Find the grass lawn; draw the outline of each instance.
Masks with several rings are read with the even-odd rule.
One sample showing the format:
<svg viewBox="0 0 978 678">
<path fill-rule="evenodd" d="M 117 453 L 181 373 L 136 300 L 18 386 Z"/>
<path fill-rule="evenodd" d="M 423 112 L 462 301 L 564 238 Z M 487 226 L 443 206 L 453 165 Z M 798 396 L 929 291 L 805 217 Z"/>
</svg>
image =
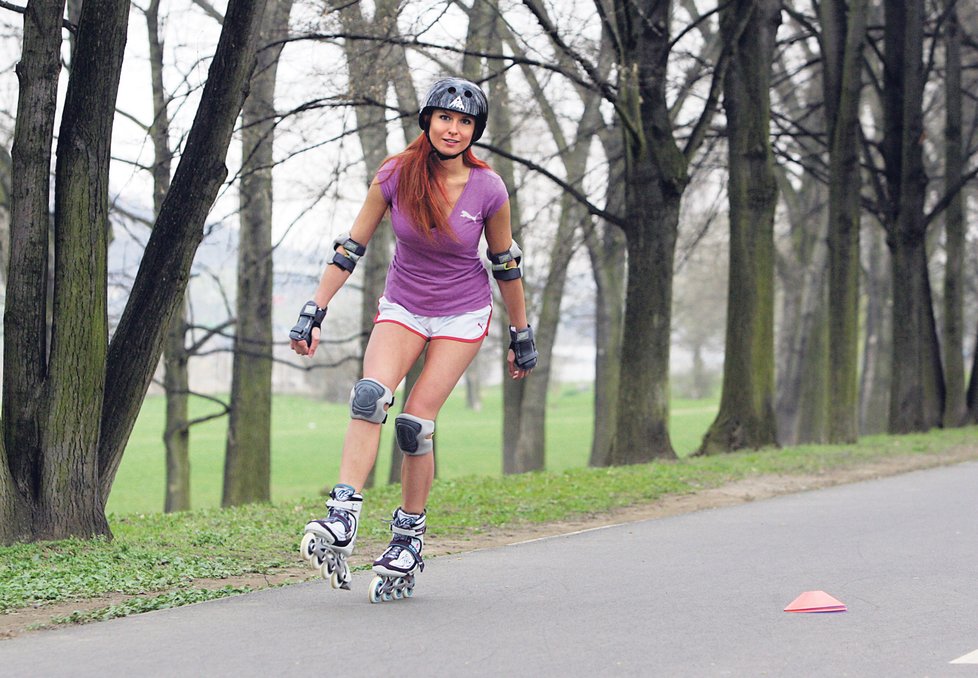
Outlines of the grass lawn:
<svg viewBox="0 0 978 678">
<path fill-rule="evenodd" d="M 0 635 L 18 632 L 18 614 L 22 611 L 41 625 L 99 620 L 231 595 L 250 590 L 270 574 L 292 571 L 301 563 L 297 550 L 303 523 L 322 514 L 322 497 L 310 496 L 224 510 L 207 508 L 167 515 L 154 510 L 109 517 L 115 539 L 71 540 L 0 547 Z M 470 475 L 435 480 L 431 502 L 438 518 L 429 525 L 431 540 L 470 540 L 482 533 L 599 514 L 615 508 L 648 503 L 666 496 L 696 492 L 753 476 L 814 476 L 905 458 L 975 458 L 978 426 L 911 435 L 867 437 L 852 445 L 814 445 L 754 451 L 611 468 L 580 468 L 515 475 Z M 373 487 L 361 523 L 359 550 L 370 555 L 390 537 L 385 520 L 398 499 L 398 486 Z M 568 459 L 583 458 L 586 441 L 579 442 Z M 158 476 L 146 485 L 162 492 Z M 112 594 L 117 602 L 105 606 L 101 597 Z M 307 486 L 317 489 L 321 479 L 313 478 Z M 85 601 L 92 601 L 96 607 L 78 608 Z M 303 576 L 312 576 L 311 569 L 300 567 Z M 574 422 L 569 404 L 566 422 Z M 213 480 L 215 502 L 219 482 Z M 293 415 L 303 402 L 295 401 Z"/>
<path fill-rule="evenodd" d="M 333 483 L 338 472 L 342 441 L 349 418 L 348 406 L 296 396 L 276 396 L 273 402 L 272 461 L 272 502 L 316 496 L 322 488 Z M 502 467 L 501 448 L 502 433 L 501 388 L 485 388 L 482 411 L 468 410 L 461 388 L 451 397 L 439 417 L 437 432 L 438 477 L 444 479 L 500 475 Z M 162 511 L 165 491 L 165 469 L 162 436 L 165 409 L 163 396 L 147 397 L 116 477 L 107 509 L 110 514 L 152 513 Z M 548 401 L 546 470 L 556 472 L 587 466 L 591 446 L 593 394 L 590 388 L 565 385 L 556 388 Z M 222 417 L 196 426 L 191 430 L 191 488 L 193 509 L 220 506 L 227 418 Z M 716 400 L 692 401 L 675 400 L 673 404 L 670 427 L 674 448 L 682 457 L 696 449 L 716 413 Z M 376 474 L 379 484 L 386 481 L 390 470 L 393 427 L 389 423 L 384 428 Z M 191 400 L 191 417 L 198 417 L 216 410 L 215 405 L 203 399 Z"/>
</svg>

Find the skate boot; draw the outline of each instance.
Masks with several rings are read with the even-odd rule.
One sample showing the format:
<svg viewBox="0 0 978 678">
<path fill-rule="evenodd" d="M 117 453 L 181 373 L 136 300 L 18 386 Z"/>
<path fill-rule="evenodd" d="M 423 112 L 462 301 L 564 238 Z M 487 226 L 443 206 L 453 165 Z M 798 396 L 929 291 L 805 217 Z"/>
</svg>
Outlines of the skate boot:
<svg viewBox="0 0 978 678">
<path fill-rule="evenodd" d="M 389 545 L 382 555 L 374 562 L 373 570 L 377 575 L 370 584 L 369 598 L 372 603 L 383 602 L 412 596 L 415 583 L 415 574 L 425 569 L 421 555 L 426 527 L 426 514 L 410 514 L 399 508 L 394 512 L 391 527 L 393 535 Z"/>
<path fill-rule="evenodd" d="M 330 493 L 330 498 L 327 502 L 328 513 L 325 519 L 307 522 L 300 549 L 302 555 L 315 568 L 320 569 L 323 578 L 329 580 L 333 588 L 350 589 L 351 575 L 347 560 L 354 547 L 363 498 L 353 487 L 343 484 L 337 484 Z"/>
</svg>

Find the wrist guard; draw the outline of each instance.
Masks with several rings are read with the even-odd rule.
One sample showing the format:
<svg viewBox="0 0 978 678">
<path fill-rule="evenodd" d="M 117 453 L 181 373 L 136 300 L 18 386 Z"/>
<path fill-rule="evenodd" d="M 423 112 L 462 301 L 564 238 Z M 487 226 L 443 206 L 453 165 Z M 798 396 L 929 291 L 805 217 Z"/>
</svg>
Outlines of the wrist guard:
<svg viewBox="0 0 978 678">
<path fill-rule="evenodd" d="M 515 365 L 522 370 L 531 370 L 536 366 L 538 355 L 535 344 L 532 328 L 528 325 L 525 329 L 517 330 L 514 326 L 509 326 L 510 340 L 509 348 L 514 351 L 515 357 Z"/>
<path fill-rule="evenodd" d="M 359 259 L 366 253 L 366 247 L 355 241 L 351 238 L 349 233 L 345 233 L 334 240 L 333 245 L 335 252 L 330 264 L 338 266 L 349 273 L 353 272 Z"/>
<path fill-rule="evenodd" d="M 313 301 L 308 301 L 303 305 L 297 322 L 289 333 L 290 339 L 297 341 L 305 341 L 307 346 L 311 346 L 312 340 L 312 330 L 315 328 L 320 328 L 327 312 L 327 308 L 321 308 Z"/>
</svg>

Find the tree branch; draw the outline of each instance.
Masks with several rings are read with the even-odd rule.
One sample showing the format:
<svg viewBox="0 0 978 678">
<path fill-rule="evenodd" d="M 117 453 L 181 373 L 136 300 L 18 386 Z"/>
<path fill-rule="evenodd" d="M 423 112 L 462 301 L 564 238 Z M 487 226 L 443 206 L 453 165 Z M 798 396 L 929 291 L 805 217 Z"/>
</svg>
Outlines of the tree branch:
<svg viewBox="0 0 978 678">
<path fill-rule="evenodd" d="M 6 9 L 17 13 L 24 14 L 26 13 L 26 7 L 13 4 L 4 0 L 0 0 L 0 9 Z M 77 30 L 77 25 L 64 18 L 61 26 L 73 34 L 75 34 Z"/>
<path fill-rule="evenodd" d="M 520 164 L 543 175 L 552 181 L 560 188 L 571 196 L 583 206 L 591 214 L 599 217 L 619 227 L 624 228 L 625 222 L 620 216 L 611 213 L 595 205 L 580 191 L 566 181 L 558 177 L 544 167 L 524 158 L 507 152 L 493 145 L 479 142 L 478 146 L 483 147 L 500 156 Z"/>
<path fill-rule="evenodd" d="M 305 40 L 327 41 L 338 40 L 354 40 L 378 42 L 398 46 L 437 50 L 495 60 L 508 62 L 514 65 L 524 64 L 537 67 L 563 75 L 581 87 L 600 93 L 613 104 L 617 95 L 609 85 L 593 82 L 576 74 L 567 72 L 555 64 L 528 58 L 515 58 L 513 55 L 487 52 L 422 41 L 414 37 L 378 36 L 354 33 L 338 32 L 336 33 L 310 33 L 292 36 L 266 44 L 263 49 Z"/>
</svg>

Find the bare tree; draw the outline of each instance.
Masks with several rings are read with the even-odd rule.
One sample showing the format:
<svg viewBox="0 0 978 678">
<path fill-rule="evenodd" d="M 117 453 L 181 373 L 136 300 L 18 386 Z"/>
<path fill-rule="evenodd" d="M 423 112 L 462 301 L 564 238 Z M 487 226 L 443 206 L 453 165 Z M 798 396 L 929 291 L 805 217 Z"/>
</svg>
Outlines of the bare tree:
<svg viewBox="0 0 978 678">
<path fill-rule="evenodd" d="M 943 320 L 944 374 L 946 393 L 942 422 L 945 427 L 960 427 L 965 421 L 967 413 L 964 354 L 964 320 L 963 313 L 965 233 L 964 196 L 955 188 L 965 173 L 964 154 L 962 135 L 963 100 L 962 75 L 962 29 L 958 20 L 958 1 L 944 0 L 945 99 L 944 158 L 944 182 L 946 191 L 953 194 L 944 213 L 946 263 L 944 273 L 944 305 Z"/>
<path fill-rule="evenodd" d="M 0 285 L 6 285 L 7 264 L 9 256 L 10 226 L 10 203 L 12 159 L 7 148 L 0 144 Z"/>
<path fill-rule="evenodd" d="M 721 30 L 735 46 L 724 84 L 724 106 L 726 113 L 729 156 L 730 252 L 724 375 L 719 413 L 705 436 L 698 453 L 711 454 L 769 446 L 777 444 L 776 419 L 774 413 L 774 214 L 777 201 L 777 187 L 770 137 L 770 81 L 776 34 L 780 21 L 780 2 L 776 0 L 737 0 L 721 10 Z M 739 25 L 747 18 L 746 29 Z"/>
<path fill-rule="evenodd" d="M 49 173 L 60 67 L 61 29 L 64 3 L 58 2 L 37 3 L 25 17 L 22 57 L 16 68 L 20 86 L 12 153 L 10 256 L 7 273 L 4 321 L 3 441 L 0 455 L 0 542 L 5 543 L 32 533 L 37 492 L 33 472 L 41 456 L 40 419 L 41 392 L 44 384 L 48 341 L 45 314 L 36 302 L 37 295 L 44 301 L 47 295 L 48 238 L 50 190 Z"/>
<path fill-rule="evenodd" d="M 890 326 L 892 322 L 891 303 L 892 295 L 890 278 L 891 272 L 883 231 L 876 222 L 864 228 L 862 253 L 864 274 L 862 278 L 865 306 L 862 358 L 862 371 L 860 377 L 860 434 L 877 434 L 886 432 L 888 419 L 892 332 Z"/>
<path fill-rule="evenodd" d="M 923 93 L 925 79 L 923 57 L 925 2 L 921 0 L 884 0 L 885 23 L 882 97 L 885 127 L 882 148 L 885 171 L 884 226 L 887 231 L 893 270 L 893 322 L 892 371 L 889 430 L 894 433 L 927 430 L 940 424 L 944 408 L 945 391 L 929 277 L 926 244 L 927 223 L 924 217 L 924 204 L 927 179 L 923 164 Z"/>
<path fill-rule="evenodd" d="M 601 220 L 596 229 L 586 232 L 585 238 L 596 286 L 594 409 L 594 427 L 589 466 L 610 466 L 618 408 L 618 398 L 621 376 L 621 336 L 623 325 L 626 275 L 624 234 L 618 226 Z M 624 164 L 621 135 L 618 130 L 607 129 L 600 136 L 606 156 L 609 160 L 606 210 L 612 214 L 622 213 L 624 206 L 623 174 Z"/>
<path fill-rule="evenodd" d="M 274 138 L 276 120 L 275 93 L 278 64 L 288 29 L 293 0 L 270 0 L 261 27 L 261 42 L 264 46 L 258 53 L 256 71 L 252 77 L 250 93 L 242 108 L 242 136 L 243 162 L 240 189 L 241 206 L 236 305 L 236 326 L 231 389 L 231 405 L 227 432 L 222 503 L 224 507 L 269 500 L 271 496 L 272 333 L 272 309 L 273 249 L 272 243 Z"/>
<path fill-rule="evenodd" d="M 0 467 L 0 542 L 111 534 L 103 509 L 136 417 L 162 350 L 164 333 L 183 296 L 191 260 L 203 234 L 203 221 L 227 172 L 223 161 L 251 71 L 264 1 L 229 2 L 226 22 L 186 147 L 148 244 L 125 311 L 110 344 L 106 313 L 106 239 L 109 144 L 126 37 L 129 2 L 121 0 L 86 0 L 82 7 L 58 142 L 55 194 L 56 269 L 50 351 L 45 337 L 43 290 L 47 272 L 47 168 L 54 121 L 63 2 L 38 3 L 25 23 L 25 43 L 14 158 L 14 219 L 12 238 L 22 247 L 11 263 L 4 328 L 6 352 L 4 363 L 4 442 Z"/>
<path fill-rule="evenodd" d="M 518 411 L 510 418 L 517 426 L 506 429 L 504 452 L 504 473 L 519 473 L 545 468 L 546 407 L 550 381 L 552 355 L 561 313 L 561 306 L 568 273 L 568 262 L 576 249 L 576 234 L 590 231 L 592 227 L 588 209 L 566 191 L 560 198 L 556 229 L 552 237 L 543 285 L 536 302 L 537 313 L 534 327 L 539 353 L 538 363 L 532 379 L 516 382 L 507 388 L 518 393 Z M 600 108 L 602 100 L 599 92 L 585 88 L 577 88 L 582 109 L 572 136 L 566 134 L 561 124 L 561 116 L 547 97 L 543 85 L 534 70 L 524 65 L 522 71 L 545 124 L 553 140 L 563 171 L 563 181 L 584 193 L 584 180 L 588 170 L 592 139 L 600 134 L 605 125 Z M 525 58 L 524 52 L 502 21 L 496 21 L 494 33 L 504 32 L 490 50 L 500 54 L 503 42 L 519 57 Z M 611 65 L 609 55 L 602 54 L 598 65 L 599 73 L 606 78 Z M 493 75 L 494 86 L 501 87 L 504 82 L 504 65 L 497 61 L 493 66 L 502 72 Z M 574 65 L 564 53 L 557 53 L 558 64 L 568 72 L 572 72 Z"/>
<path fill-rule="evenodd" d="M 829 352 L 832 358 L 828 363 L 830 399 L 828 429 L 830 442 L 856 442 L 858 435 L 859 240 L 860 224 L 859 108 L 861 99 L 862 54 L 867 16 L 866 0 L 831 0 L 821 3 L 823 81 L 829 142 L 829 234 Z"/>
<path fill-rule="evenodd" d="M 166 403 L 165 429 L 163 433 L 166 461 L 166 486 L 163 511 L 169 512 L 190 509 L 190 478 L 188 404 L 189 395 L 188 352 L 185 346 L 187 327 L 187 308 L 185 299 L 168 328 L 163 349 L 164 374 L 163 378 Z M 153 120 L 148 130 L 154 149 L 154 158 L 152 167 L 154 219 L 158 215 L 170 185 L 173 153 L 170 147 L 170 118 L 168 108 L 168 99 L 163 80 L 164 63 L 162 34 L 160 28 L 160 0 L 152 0 L 144 11 L 147 27 L 153 108 Z"/>
</svg>

